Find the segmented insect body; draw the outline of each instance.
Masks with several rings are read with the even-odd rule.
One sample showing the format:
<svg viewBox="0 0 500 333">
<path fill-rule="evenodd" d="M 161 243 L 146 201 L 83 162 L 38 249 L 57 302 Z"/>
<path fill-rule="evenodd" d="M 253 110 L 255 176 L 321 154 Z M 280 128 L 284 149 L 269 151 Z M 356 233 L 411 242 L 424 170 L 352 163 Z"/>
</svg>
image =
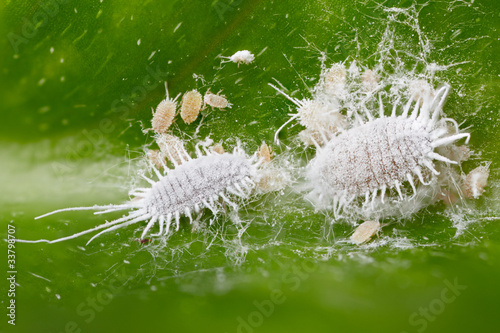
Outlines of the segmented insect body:
<svg viewBox="0 0 500 333">
<path fill-rule="evenodd" d="M 202 96 L 197 90 L 193 90 L 184 94 L 182 101 L 180 115 L 184 122 L 188 124 L 192 123 L 199 115 L 203 100 Z"/>
<path fill-rule="evenodd" d="M 207 91 L 204 97 L 204 108 L 207 104 L 208 105 L 212 107 L 215 108 L 223 109 L 227 107 L 231 108 L 231 102 L 230 104 L 224 95 L 214 94 L 209 91 Z"/>
<path fill-rule="evenodd" d="M 211 149 L 214 153 L 223 154 L 225 151 L 223 146 L 221 145 L 223 144 L 218 143 L 216 144 L 211 147 Z"/>
<path fill-rule="evenodd" d="M 312 143 L 318 146 L 326 142 L 337 132 L 346 126 L 346 121 L 344 116 L 339 111 L 338 105 L 335 99 L 325 100 L 308 99 L 300 100 L 288 95 L 272 84 L 268 84 L 278 92 L 294 103 L 297 107 L 297 114 L 290 114 L 291 118 L 278 129 L 275 134 L 275 142 L 279 143 L 278 136 L 281 130 L 293 120 L 298 119 L 299 123 L 307 129 L 301 133 L 302 140 L 307 144 Z"/>
<path fill-rule="evenodd" d="M 361 76 L 361 80 L 362 86 L 365 92 L 371 92 L 375 91 L 378 85 L 379 80 L 376 74 L 373 70 L 369 69 L 365 70 Z"/>
<path fill-rule="evenodd" d="M 459 163 L 435 152 L 435 148 L 451 144 L 462 138 L 469 140 L 470 133 L 458 133 L 458 124 L 455 133 L 449 136 L 445 121 L 457 122 L 448 118 L 439 119 L 441 109 L 450 88 L 446 85 L 438 90 L 434 98 L 429 95 L 416 101 L 411 114 L 409 112 L 414 99 L 410 98 L 401 115 L 396 115 L 396 104 L 390 117 L 385 117 L 383 106 L 380 101 L 380 118 L 372 119 L 361 125 L 352 128 L 331 139 L 323 148 L 319 148 L 315 157 L 308 166 L 308 178 L 314 186 L 311 197 L 332 206 L 337 217 L 341 210 L 360 197 L 364 197 L 363 208 L 372 209 L 377 202 L 383 204 L 387 189 L 395 189 L 401 200 L 408 197 L 402 191 L 402 183 L 409 183 L 415 196 L 417 191 L 414 178 L 416 175 L 422 185 L 430 185 L 424 178 L 423 167 L 435 175 L 439 174 L 432 162 L 437 161 L 453 164 Z"/>
<path fill-rule="evenodd" d="M 228 61 L 233 62 L 238 64 L 249 64 L 254 61 L 255 57 L 250 51 L 246 50 L 240 50 L 242 51 L 237 51 L 236 53 L 229 57 L 222 57 L 228 59 Z"/>
<path fill-rule="evenodd" d="M 376 234 L 381 230 L 381 225 L 379 221 L 365 221 L 357 227 L 353 234 L 352 234 L 350 238 L 353 243 L 357 245 L 360 245 L 367 242 Z"/>
<path fill-rule="evenodd" d="M 323 80 L 324 80 L 323 84 L 323 88 L 324 92 L 332 96 L 339 97 L 341 98 L 345 91 L 346 75 L 346 69 L 344 65 L 340 63 L 335 63 L 325 72 Z"/>
<path fill-rule="evenodd" d="M 257 152 L 258 156 L 261 156 L 259 157 L 263 158 L 264 162 L 267 163 L 271 162 L 272 156 L 273 156 L 273 152 L 271 148 L 264 142 L 263 142 L 259 148 Z"/>
<path fill-rule="evenodd" d="M 160 134 L 155 137 L 156 142 L 160 149 L 160 156 L 163 160 L 167 159 L 172 162 L 176 164 L 182 164 L 184 160 L 188 159 L 189 157 L 184 147 L 183 141 L 177 137 L 169 134 Z"/>
<path fill-rule="evenodd" d="M 149 221 L 142 232 L 141 239 L 145 237 L 153 226 L 158 225 L 160 231 L 150 236 L 157 236 L 168 233 L 172 224 L 175 223 L 176 230 L 179 230 L 181 216 L 187 216 L 192 224 L 191 214 L 206 208 L 216 214 L 222 206 L 221 200 L 235 209 L 239 208 L 231 197 L 247 198 L 254 187 L 254 179 L 261 161 L 255 154 L 250 159 L 241 148 L 236 147 L 232 154 L 228 153 L 218 154 L 207 151 L 203 154 L 197 148 L 197 157 L 193 159 L 186 154 L 186 158 L 181 165 L 176 164 L 175 168 L 169 169 L 164 165 L 165 174 L 160 173 L 153 165 L 153 170 L 159 180 L 155 181 L 147 177 L 142 176 L 151 184 L 151 188 L 136 188 L 129 193 L 136 197 L 122 205 L 112 205 L 85 207 L 79 207 L 60 209 L 38 217 L 39 218 L 64 211 L 97 210 L 95 214 L 99 214 L 123 210 L 131 210 L 128 215 L 115 220 L 81 232 L 76 234 L 51 241 L 47 240 L 23 241 L 32 243 L 39 242 L 53 243 L 75 238 L 91 232 L 103 229 L 89 240 L 87 244 L 100 235 L 143 221 Z"/>
<path fill-rule="evenodd" d="M 168 91 L 167 83 L 165 81 L 166 98 L 159 103 L 155 111 L 153 111 L 153 117 L 151 121 L 153 130 L 157 133 L 165 133 L 173 123 L 174 118 L 176 114 L 177 106 L 177 100 L 179 96 L 178 94 L 175 99 L 170 99 Z"/>
<path fill-rule="evenodd" d="M 489 176 L 489 168 L 490 162 L 485 165 L 477 167 L 470 172 L 464 179 L 463 186 L 462 185 L 463 192 L 465 197 L 477 199 L 484 193 L 484 189 L 487 185 L 487 181 Z"/>
<path fill-rule="evenodd" d="M 148 150 L 147 153 L 148 160 L 156 167 L 158 168 L 158 169 L 162 167 L 162 163 L 164 163 L 164 158 L 160 150 Z"/>
</svg>

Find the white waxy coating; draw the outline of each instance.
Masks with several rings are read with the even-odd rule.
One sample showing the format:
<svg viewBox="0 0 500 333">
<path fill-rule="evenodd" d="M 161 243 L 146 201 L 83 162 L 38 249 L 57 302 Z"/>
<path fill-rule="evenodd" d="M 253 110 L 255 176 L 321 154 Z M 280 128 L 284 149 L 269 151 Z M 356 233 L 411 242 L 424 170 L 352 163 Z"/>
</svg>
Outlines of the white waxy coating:
<svg viewBox="0 0 500 333">
<path fill-rule="evenodd" d="M 366 70 L 365 70 L 361 76 L 361 80 L 364 91 L 368 92 L 372 92 L 373 91 L 377 88 L 378 82 L 379 80 L 376 74 L 373 70 L 368 69 Z"/>
<path fill-rule="evenodd" d="M 350 238 L 352 242 L 358 245 L 362 244 L 369 241 L 381 228 L 381 226 L 380 222 L 376 221 L 366 221 L 358 226 L 357 228 L 351 236 Z"/>
<path fill-rule="evenodd" d="M 335 63 L 327 70 L 324 76 L 324 89 L 326 93 L 335 96 L 340 97 L 344 92 L 346 80 L 346 69 L 344 65 L 340 63 Z"/>
<path fill-rule="evenodd" d="M 433 88 L 427 81 L 422 79 L 417 79 L 419 80 L 413 80 L 409 85 L 409 92 L 415 101 L 418 101 L 419 98 L 422 98 L 426 96 L 431 96 L 432 98 L 435 94 L 435 92 Z"/>
<path fill-rule="evenodd" d="M 160 151 L 155 149 L 156 150 L 148 150 L 147 152 L 147 156 L 149 160 L 156 168 L 161 169 L 164 162 L 164 158 Z"/>
<path fill-rule="evenodd" d="M 157 168 L 152 169 L 160 180 L 156 181 L 142 175 L 152 186 L 151 188 L 135 188 L 128 193 L 135 197 L 124 204 L 112 205 L 64 208 L 36 217 L 40 218 L 57 213 L 68 211 L 97 210 L 96 214 L 114 212 L 124 210 L 130 210 L 128 215 L 72 235 L 54 240 L 41 239 L 32 241 L 24 240 L 16 240 L 21 242 L 34 243 L 42 242 L 53 243 L 75 238 L 88 233 L 100 230 L 86 244 L 103 234 L 134 224 L 147 220 L 148 222 L 142 233 L 141 238 L 145 236 L 154 225 L 158 225 L 159 232 L 150 236 L 168 235 L 172 223 L 179 229 L 181 216 L 187 216 L 192 224 L 192 213 L 208 207 L 215 215 L 219 210 L 220 200 L 236 209 L 238 208 L 237 204 L 230 199 L 231 195 L 242 198 L 246 198 L 255 185 L 254 180 L 257 173 L 257 165 L 253 164 L 254 158 L 249 159 L 238 146 L 232 153 L 202 155 L 198 150 L 198 157 L 193 159 L 187 156 L 182 165 L 178 165 L 173 169 L 166 170 L 163 176 Z"/>
<path fill-rule="evenodd" d="M 489 164 L 485 166 L 480 166 L 471 171 L 465 178 L 462 189 L 465 197 L 477 199 L 484 193 L 484 189 L 487 185 L 487 181 L 489 176 Z"/>
<path fill-rule="evenodd" d="M 184 143 L 179 138 L 169 134 L 160 134 L 155 138 L 158 145 L 160 149 L 162 157 L 167 159 L 176 164 L 182 164 L 183 161 L 188 155 L 184 147 Z"/>
<path fill-rule="evenodd" d="M 309 129 L 316 132 L 322 132 L 332 134 L 337 132 L 339 128 L 344 128 L 346 124 L 345 116 L 336 110 L 335 106 L 317 102 L 313 100 L 304 100 L 302 106 L 298 108 L 298 115 L 299 123 Z"/>
<path fill-rule="evenodd" d="M 395 118 L 381 118 L 344 132 L 332 139 L 316 156 L 311 163 L 309 174 L 310 179 L 318 186 L 323 188 L 322 193 L 334 192 L 339 193 L 346 192 L 348 196 L 358 196 L 375 190 L 384 185 L 391 188 L 395 181 L 404 181 L 408 173 L 412 173 L 422 160 L 426 159 L 428 154 L 432 151 L 432 142 L 429 134 L 420 122 L 403 117 Z"/>
<path fill-rule="evenodd" d="M 229 60 L 235 63 L 240 64 L 249 64 L 254 61 L 255 57 L 250 51 L 246 50 L 240 50 L 242 51 L 238 51 L 230 57 L 229 56 Z"/>
<path fill-rule="evenodd" d="M 237 155 L 225 153 L 198 157 L 197 159 L 190 160 L 172 170 L 155 184 L 148 195 L 145 199 L 145 206 L 149 214 L 166 216 L 176 212 L 193 211 L 195 206 L 203 207 L 203 201 L 211 201 L 215 197 L 219 197 L 219 193 L 225 193 L 227 188 L 244 181 L 245 178 L 254 178 L 252 163 L 243 155 Z"/>
<path fill-rule="evenodd" d="M 289 174 L 285 171 L 279 168 L 274 166 L 273 163 L 267 163 L 259 172 L 258 176 L 256 178 L 256 188 L 259 192 L 263 193 L 267 193 L 280 190 L 290 183 L 291 180 Z"/>
</svg>

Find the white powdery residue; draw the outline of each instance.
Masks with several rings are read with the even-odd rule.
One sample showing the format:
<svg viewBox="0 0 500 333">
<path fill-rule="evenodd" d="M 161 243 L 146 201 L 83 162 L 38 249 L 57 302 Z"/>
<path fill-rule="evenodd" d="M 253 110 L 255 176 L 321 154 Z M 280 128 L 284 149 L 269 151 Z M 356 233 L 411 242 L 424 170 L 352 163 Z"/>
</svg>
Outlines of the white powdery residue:
<svg viewBox="0 0 500 333">
<path fill-rule="evenodd" d="M 177 23 L 179 24 L 174 28 L 173 33 L 174 33 L 179 29 L 182 24 L 182 22 L 179 22 L 181 23 Z"/>
<path fill-rule="evenodd" d="M 47 278 L 44 277 L 31 272 L 29 272 L 29 273 L 38 278 L 45 280 L 49 282 L 53 282 Z"/>
<path fill-rule="evenodd" d="M 263 54 L 268 48 L 267 46 L 263 48 L 257 55 L 257 57 Z"/>
<path fill-rule="evenodd" d="M 236 53 L 229 57 L 221 57 L 229 60 L 225 61 L 226 62 L 232 62 L 238 64 L 248 64 L 252 63 L 255 59 L 255 57 L 250 51 L 246 50 L 240 50 L 242 51 L 237 51 Z"/>
</svg>

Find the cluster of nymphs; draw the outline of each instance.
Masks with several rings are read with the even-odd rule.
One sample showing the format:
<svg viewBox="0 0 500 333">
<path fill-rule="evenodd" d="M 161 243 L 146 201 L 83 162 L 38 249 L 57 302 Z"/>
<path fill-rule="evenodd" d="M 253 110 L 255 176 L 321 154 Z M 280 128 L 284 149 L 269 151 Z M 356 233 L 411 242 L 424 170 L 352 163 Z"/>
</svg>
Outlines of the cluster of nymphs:
<svg viewBox="0 0 500 333">
<path fill-rule="evenodd" d="M 187 124 L 193 123 L 198 117 L 201 111 L 208 106 L 219 109 L 223 109 L 231 106 L 225 95 L 211 93 L 209 89 L 203 97 L 196 89 L 184 93 L 180 107 L 180 111 L 178 111 L 178 105 L 177 100 L 180 94 L 173 99 L 169 97 L 167 83 L 165 83 L 166 94 L 166 98 L 159 103 L 153 112 L 153 116 L 151 121 L 152 129 L 155 133 L 155 139 L 160 150 L 149 150 L 147 154 L 149 158 L 157 168 L 161 168 L 161 160 L 168 159 L 177 164 L 182 163 L 182 157 L 180 151 L 184 151 L 184 147 L 182 141 L 178 138 L 167 133 L 174 121 L 177 114 L 179 113 L 183 121 Z M 215 147 L 216 151 L 221 149 L 223 150 L 222 146 Z"/>
<path fill-rule="evenodd" d="M 450 90 L 446 84 L 435 89 L 425 80 L 417 79 L 406 82 L 397 81 L 398 87 L 388 88 L 387 82 L 381 83 L 376 72 L 368 69 L 362 73 L 354 61 L 348 69 L 341 63 L 334 64 L 329 68 L 323 68 L 319 82 L 313 89 L 311 98 L 299 99 L 290 96 L 274 85 L 270 85 L 295 104 L 297 110 L 285 124 L 276 132 L 275 141 L 279 142 L 278 136 L 281 129 L 295 118 L 305 129 L 298 135 L 305 145 L 316 146 L 316 155 L 307 165 L 305 177 L 310 188 L 308 198 L 318 208 L 333 212 L 334 218 L 357 222 L 358 218 L 376 220 L 361 226 L 360 232 L 353 234 L 353 243 L 363 243 L 382 227 L 377 220 L 392 215 L 406 217 L 423 207 L 439 200 L 451 205 L 460 199 L 477 198 L 482 194 L 487 183 L 489 162 L 479 166 L 467 175 L 461 173 L 460 164 L 471 156 L 467 146 L 458 144 L 463 138 L 467 144 L 471 135 L 461 130 L 455 119 L 444 117 L 443 106 Z M 390 108 L 386 109 L 383 99 L 397 96 Z M 406 99 L 400 103 L 401 96 Z"/>
</svg>

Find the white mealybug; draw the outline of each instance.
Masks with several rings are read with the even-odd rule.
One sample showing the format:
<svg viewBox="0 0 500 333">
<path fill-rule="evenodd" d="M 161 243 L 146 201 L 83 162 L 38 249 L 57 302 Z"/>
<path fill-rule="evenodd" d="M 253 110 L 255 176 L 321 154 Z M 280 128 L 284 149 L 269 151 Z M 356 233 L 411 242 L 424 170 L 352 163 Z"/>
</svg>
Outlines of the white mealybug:
<svg viewBox="0 0 500 333">
<path fill-rule="evenodd" d="M 156 142 L 160 149 L 160 154 L 163 159 L 167 159 L 175 164 L 182 164 L 184 160 L 188 159 L 188 155 L 185 149 L 183 141 L 177 137 L 169 134 L 160 134 L 155 137 Z"/>
<path fill-rule="evenodd" d="M 379 221 L 365 221 L 357 227 L 353 234 L 352 234 L 350 238 L 353 243 L 357 245 L 360 245 L 367 242 L 371 240 L 371 238 L 381 230 L 382 226 Z"/>
<path fill-rule="evenodd" d="M 433 88 L 426 80 L 422 79 L 415 79 L 417 80 L 412 80 L 409 84 L 409 92 L 415 101 L 421 100 L 420 104 L 423 100 L 424 96 L 429 96 L 433 98 L 435 94 L 435 92 Z"/>
<path fill-rule="evenodd" d="M 378 86 L 378 82 L 379 80 L 376 74 L 373 70 L 368 69 L 366 70 L 365 70 L 361 76 L 362 88 L 363 86 L 364 91 L 368 93 L 376 90 Z"/>
<path fill-rule="evenodd" d="M 486 187 L 489 174 L 489 166 L 491 162 L 479 167 L 474 169 L 469 173 L 464 178 L 462 189 L 465 197 L 472 198 L 476 199 L 480 197 L 484 191 L 484 187 Z"/>
<path fill-rule="evenodd" d="M 323 91 L 329 95 L 337 97 L 342 98 L 345 93 L 346 74 L 347 75 L 345 66 L 341 63 L 335 63 L 325 72 L 321 74 L 323 82 L 320 82 L 320 87 L 323 86 Z"/>
<path fill-rule="evenodd" d="M 124 210 L 130 210 L 129 214 L 115 220 L 69 236 L 50 241 L 43 239 L 33 241 L 19 240 L 19 242 L 36 243 L 41 242 L 54 243 L 71 239 L 96 231 L 101 230 L 90 239 L 87 244 L 100 235 L 144 221 L 149 221 L 142 232 L 141 239 L 145 237 L 153 226 L 158 225 L 158 232 L 149 236 L 167 235 L 173 222 L 176 229 L 179 229 L 181 216 L 187 216 L 192 224 L 192 212 L 198 213 L 203 209 L 207 208 L 214 214 L 218 213 L 224 203 L 235 209 L 239 209 L 232 197 L 248 198 L 255 185 L 254 180 L 257 174 L 260 160 L 255 153 L 250 159 L 238 145 L 232 153 L 214 154 L 206 150 L 204 155 L 196 145 L 197 157 L 193 159 L 186 154 L 181 165 L 177 164 L 174 159 L 175 168 L 169 170 L 165 165 L 163 174 L 152 165 L 152 169 L 159 180 L 151 179 L 143 175 L 145 179 L 152 187 L 143 188 L 136 188 L 130 191 L 130 195 L 136 196 L 132 200 L 119 205 L 96 205 L 89 207 L 77 207 L 60 209 L 37 217 L 37 219 L 57 213 L 68 211 L 96 210 L 95 214 L 100 214 Z"/>
<path fill-rule="evenodd" d="M 159 169 L 162 167 L 162 163 L 164 163 L 164 158 L 161 152 L 161 151 L 154 149 L 152 150 L 148 150 L 147 152 L 147 156 L 150 162 L 151 163 L 156 167 Z"/>
<path fill-rule="evenodd" d="M 186 124 L 189 124 L 196 120 L 200 112 L 202 106 L 203 100 L 202 96 L 196 89 L 191 91 L 187 92 L 183 95 L 181 107 L 180 115 Z"/>
<path fill-rule="evenodd" d="M 273 160 L 273 152 L 271 148 L 264 142 L 263 142 L 259 148 L 256 153 L 258 157 L 262 160 L 262 166 L 256 179 L 256 190 L 261 193 L 267 193 L 276 191 L 281 190 L 287 185 L 291 182 L 291 178 L 288 172 L 282 168 L 279 168 Z"/>
<path fill-rule="evenodd" d="M 249 64 L 254 61 L 255 57 L 250 51 L 246 50 L 240 50 L 242 51 L 237 51 L 236 53 L 229 57 L 221 57 L 229 60 L 225 61 L 227 62 L 231 62 L 239 64 Z"/>
<path fill-rule="evenodd" d="M 204 98 L 204 109 L 206 105 L 212 106 L 210 107 L 216 108 L 223 109 L 227 107 L 231 108 L 231 104 L 227 100 L 225 95 L 219 95 L 220 91 L 217 95 L 212 93 L 208 90 L 205 95 Z"/>
<path fill-rule="evenodd" d="M 339 112 L 338 104 L 333 100 L 323 100 L 319 101 L 315 99 L 306 99 L 300 100 L 290 96 L 269 82 L 271 87 L 291 101 L 297 106 L 297 113 L 288 115 L 292 117 L 280 127 L 275 134 L 275 142 L 279 143 L 278 135 L 281 130 L 289 123 L 295 119 L 298 119 L 299 123 L 307 128 L 301 135 L 302 140 L 307 144 L 311 142 L 317 146 L 327 142 L 337 131 L 341 131 L 346 125 L 345 116 Z"/>
<path fill-rule="evenodd" d="M 321 206 L 332 207 L 337 218 L 344 208 L 353 208 L 353 203 L 363 196 L 362 208 L 366 211 L 373 211 L 376 204 L 384 204 L 387 190 L 394 189 L 402 201 L 410 197 L 402 189 L 403 183 L 410 184 L 414 197 L 417 193 L 416 185 L 431 185 L 424 179 L 423 168 L 427 168 L 433 175 L 440 175 L 433 162 L 438 161 L 448 164 L 459 164 L 435 152 L 436 148 L 452 144 L 459 139 L 466 138 L 466 144 L 470 137 L 470 133 L 460 133 L 455 120 L 448 118 L 440 118 L 441 109 L 449 92 L 449 86 L 444 86 L 438 89 L 433 99 L 429 93 L 421 97 L 415 102 L 412 96 L 404 107 L 401 115 L 396 115 L 397 103 L 393 107 L 391 116 L 386 116 L 380 94 L 380 118 L 374 118 L 368 111 L 367 115 L 368 121 L 341 133 L 331 139 L 324 147 L 318 148 L 316 156 L 308 165 L 307 177 L 312 185 L 311 199 Z M 456 132 L 450 135 L 445 125 L 448 120 L 456 125 Z M 418 177 L 420 184 L 415 182 L 414 176 Z"/>
<path fill-rule="evenodd" d="M 177 106 L 177 100 L 180 95 L 181 94 L 177 95 L 175 99 L 170 99 L 168 91 L 167 83 L 165 81 L 166 98 L 160 102 L 156 108 L 153 112 L 152 125 L 153 130 L 158 134 L 165 133 L 172 124 L 174 118 L 176 114 Z"/>
</svg>

